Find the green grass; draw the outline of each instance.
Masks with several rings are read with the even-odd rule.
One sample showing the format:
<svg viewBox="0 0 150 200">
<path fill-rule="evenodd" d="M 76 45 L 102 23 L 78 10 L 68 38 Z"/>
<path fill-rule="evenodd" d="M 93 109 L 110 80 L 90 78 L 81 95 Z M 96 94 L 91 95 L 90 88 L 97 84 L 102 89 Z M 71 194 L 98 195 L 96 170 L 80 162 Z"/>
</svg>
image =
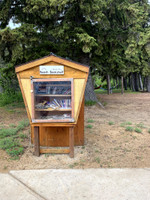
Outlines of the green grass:
<svg viewBox="0 0 150 200">
<path fill-rule="evenodd" d="M 138 128 L 146 128 L 146 126 L 142 123 L 140 123 L 136 125 Z"/>
<path fill-rule="evenodd" d="M 99 89 L 98 89 L 94 91 L 96 92 L 94 93 L 101 94 L 107 94 L 107 90 Z M 129 90 L 124 90 L 125 95 L 127 93 L 136 94 L 137 92 L 132 92 L 134 91 L 127 89 Z M 121 89 L 113 89 L 112 92 L 115 93 L 121 93 Z M 138 93 L 139 93 L 140 92 L 138 92 Z"/>
<path fill-rule="evenodd" d="M 132 122 L 123 122 L 123 124 L 122 122 L 120 126 L 123 127 L 127 126 L 128 125 L 132 125 Z"/>
<path fill-rule="evenodd" d="M 148 133 L 150 133 L 150 129 L 148 129 Z"/>
<path fill-rule="evenodd" d="M 92 129 L 93 126 L 90 124 L 89 124 L 85 127 L 91 129 Z"/>
<path fill-rule="evenodd" d="M 98 102 L 94 101 L 85 101 L 85 105 L 88 106 L 92 106 L 96 104 Z"/>
<path fill-rule="evenodd" d="M 16 128 L 12 129 L 14 128 L 7 128 L 9 129 L 3 128 L 0 130 L 0 139 L 2 139 L 6 137 L 16 135 L 18 131 L 17 130 Z"/>
<path fill-rule="evenodd" d="M 12 125 L 9 126 L 13 128 L 4 128 L 0 129 L 0 149 L 1 149 L 5 150 L 8 154 L 9 156 L 10 154 L 11 159 L 19 159 L 19 155 L 23 154 L 24 150 L 23 146 L 19 143 L 21 142 L 19 141 L 24 141 L 25 137 L 26 139 L 27 137 L 28 136 L 22 133 L 18 134 L 19 131 L 24 129 L 25 127 L 29 126 L 29 121 L 25 119 L 25 120 L 19 122 L 18 126 L 14 128 L 14 125 L 10 124 Z M 20 140 L 19 139 L 20 137 Z"/>
<path fill-rule="evenodd" d="M 92 119 L 88 119 L 88 121 L 86 122 L 90 123 L 94 123 L 94 120 Z"/>
<path fill-rule="evenodd" d="M 134 128 L 130 126 L 127 126 L 125 130 L 131 132 L 133 132 Z"/>
<path fill-rule="evenodd" d="M 26 134 L 21 133 L 20 135 L 19 133 L 19 137 L 22 139 L 24 139 L 28 138 Z"/>
<path fill-rule="evenodd" d="M 142 133 L 142 130 L 141 129 L 136 127 L 134 131 L 138 133 Z"/>
<path fill-rule="evenodd" d="M 110 125 L 114 125 L 115 123 L 113 121 L 109 121 L 108 125 L 109 124 Z"/>
<path fill-rule="evenodd" d="M 19 159 L 19 155 L 23 154 L 24 150 L 24 148 L 20 146 L 16 146 L 10 149 L 8 149 L 5 151 L 9 154 L 7 155 L 10 155 L 13 160 Z"/>
</svg>

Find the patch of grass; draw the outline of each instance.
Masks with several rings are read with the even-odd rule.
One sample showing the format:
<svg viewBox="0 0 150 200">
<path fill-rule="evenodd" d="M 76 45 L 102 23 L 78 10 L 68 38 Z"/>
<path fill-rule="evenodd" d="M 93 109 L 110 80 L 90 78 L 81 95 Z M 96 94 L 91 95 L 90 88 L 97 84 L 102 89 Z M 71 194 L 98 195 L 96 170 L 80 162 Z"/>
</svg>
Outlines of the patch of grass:
<svg viewBox="0 0 150 200">
<path fill-rule="evenodd" d="M 133 132 L 134 128 L 130 126 L 127 126 L 125 130 L 131 132 Z"/>
<path fill-rule="evenodd" d="M 140 123 L 136 125 L 138 128 L 146 128 L 144 124 L 142 123 Z"/>
<path fill-rule="evenodd" d="M 6 151 L 11 157 L 11 159 L 19 159 L 19 155 L 23 154 L 24 149 L 20 144 L 18 139 L 16 138 L 20 137 L 22 141 L 28 136 L 22 133 L 20 135 L 16 134 L 21 130 L 22 130 L 29 125 L 29 121 L 27 120 L 23 120 L 25 121 L 20 121 L 17 127 L 15 128 L 14 129 L 14 124 L 9 125 L 13 128 L 4 128 L 0 129 L 0 149 L 2 149 Z"/>
<path fill-rule="evenodd" d="M 0 149 L 1 149 L 5 150 L 10 149 L 16 146 L 19 146 L 19 141 L 18 140 L 14 140 L 14 138 L 10 137 L 8 138 L 4 138 L 0 140 Z"/>
<path fill-rule="evenodd" d="M 82 149 L 85 149 L 85 146 L 82 146 Z"/>
<path fill-rule="evenodd" d="M 5 151 L 9 154 L 7 155 L 10 155 L 13 160 L 19 159 L 19 155 L 23 154 L 24 150 L 24 148 L 20 146 L 16 146 L 10 149 L 8 149 Z"/>
<path fill-rule="evenodd" d="M 17 130 L 15 127 L 14 129 L 10 128 L 6 129 L 7 128 L 2 128 L 0 131 L 0 139 L 10 136 L 16 135 L 17 134 Z"/>
<path fill-rule="evenodd" d="M 142 133 L 142 130 L 141 129 L 136 127 L 134 131 L 138 133 Z"/>
<path fill-rule="evenodd" d="M 150 129 L 148 129 L 148 133 L 150 133 Z"/>
<path fill-rule="evenodd" d="M 98 102 L 94 101 L 85 101 L 85 105 L 88 106 L 92 106 L 96 104 Z"/>
<path fill-rule="evenodd" d="M 110 125 L 114 125 L 115 123 L 113 121 L 109 121 L 108 125 L 109 124 Z"/>
<path fill-rule="evenodd" d="M 93 126 L 90 124 L 89 124 L 85 127 L 91 129 Z"/>
<path fill-rule="evenodd" d="M 88 121 L 86 122 L 90 123 L 94 123 L 94 120 L 92 119 L 88 119 Z"/>
<path fill-rule="evenodd" d="M 95 153 L 99 153 L 99 150 L 95 150 Z"/>
<path fill-rule="evenodd" d="M 24 139 L 28 138 L 26 134 L 21 133 L 20 135 L 19 133 L 19 137 L 22 139 Z"/>
<path fill-rule="evenodd" d="M 25 119 L 27 120 L 20 121 L 16 129 L 18 130 L 16 131 L 20 131 L 24 129 L 24 128 L 29 126 L 29 120 Z"/>
<path fill-rule="evenodd" d="M 122 122 L 120 126 L 123 127 L 127 126 L 128 125 L 132 125 L 132 122 L 123 122 L 123 124 Z"/>
<path fill-rule="evenodd" d="M 13 128 L 17 127 L 16 126 L 15 124 L 10 124 L 9 126 Z"/>
</svg>

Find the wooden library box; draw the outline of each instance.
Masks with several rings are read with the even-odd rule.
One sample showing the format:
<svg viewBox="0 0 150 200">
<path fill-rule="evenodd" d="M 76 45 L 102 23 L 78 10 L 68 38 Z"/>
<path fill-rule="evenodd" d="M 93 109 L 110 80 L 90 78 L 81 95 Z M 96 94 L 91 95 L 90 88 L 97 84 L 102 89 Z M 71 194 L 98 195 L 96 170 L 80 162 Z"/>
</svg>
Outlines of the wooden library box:
<svg viewBox="0 0 150 200">
<path fill-rule="evenodd" d="M 34 154 L 38 156 L 42 153 L 69 153 L 70 157 L 74 157 L 74 145 L 79 146 L 84 145 L 84 94 L 89 71 L 89 67 L 73 61 L 59 57 L 51 53 L 50 55 L 21 65 L 15 68 L 17 76 L 23 97 L 28 117 L 30 122 L 31 128 L 31 141 L 34 145 Z"/>
</svg>

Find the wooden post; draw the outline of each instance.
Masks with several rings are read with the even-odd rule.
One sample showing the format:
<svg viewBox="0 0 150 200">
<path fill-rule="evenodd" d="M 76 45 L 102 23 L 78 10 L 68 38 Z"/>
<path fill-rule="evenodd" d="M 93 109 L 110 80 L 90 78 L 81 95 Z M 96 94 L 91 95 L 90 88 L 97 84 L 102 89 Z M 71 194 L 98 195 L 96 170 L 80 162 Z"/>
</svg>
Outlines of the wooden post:
<svg viewBox="0 0 150 200">
<path fill-rule="evenodd" d="M 37 126 L 35 127 L 34 128 L 34 152 L 35 156 L 40 156 L 40 151 L 39 138 L 39 127 Z"/>
<path fill-rule="evenodd" d="M 69 145 L 70 153 L 69 154 L 72 159 L 74 156 L 74 128 L 72 127 L 70 128 L 69 129 Z"/>
</svg>

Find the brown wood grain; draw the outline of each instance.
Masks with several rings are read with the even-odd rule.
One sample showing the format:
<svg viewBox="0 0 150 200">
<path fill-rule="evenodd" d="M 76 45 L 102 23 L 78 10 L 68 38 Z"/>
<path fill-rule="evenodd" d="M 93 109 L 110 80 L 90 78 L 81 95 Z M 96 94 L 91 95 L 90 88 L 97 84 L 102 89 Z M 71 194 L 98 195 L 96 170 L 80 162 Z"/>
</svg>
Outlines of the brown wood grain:
<svg viewBox="0 0 150 200">
<path fill-rule="evenodd" d="M 70 153 L 70 150 L 68 149 L 42 149 L 41 147 L 40 152 L 41 153 L 48 153 L 61 154 L 66 154 Z"/>
<path fill-rule="evenodd" d="M 34 127 L 34 155 L 36 156 L 40 156 L 40 150 L 39 137 L 39 127 Z"/>
<path fill-rule="evenodd" d="M 74 156 L 74 129 L 75 128 L 71 127 L 69 129 L 69 145 L 70 153 L 69 154 L 72 159 Z"/>
</svg>

